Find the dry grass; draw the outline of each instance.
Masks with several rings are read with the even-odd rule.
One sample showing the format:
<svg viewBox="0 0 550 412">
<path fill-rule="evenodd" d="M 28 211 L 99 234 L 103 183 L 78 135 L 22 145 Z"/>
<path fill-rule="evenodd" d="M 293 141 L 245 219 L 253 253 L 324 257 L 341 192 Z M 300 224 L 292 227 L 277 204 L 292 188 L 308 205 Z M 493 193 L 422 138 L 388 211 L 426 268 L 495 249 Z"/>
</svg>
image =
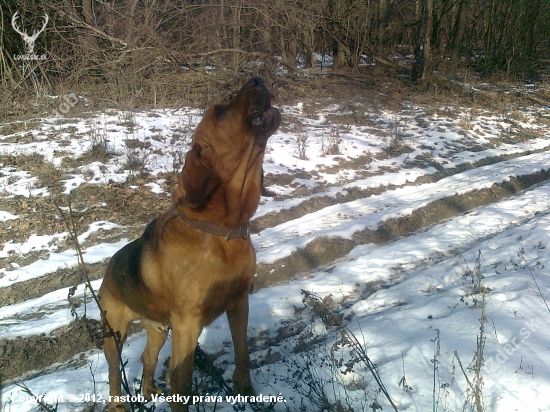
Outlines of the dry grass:
<svg viewBox="0 0 550 412">
<path fill-rule="evenodd" d="M 465 118 L 461 118 L 458 122 L 457 125 L 464 130 L 467 131 L 472 129 L 472 124 L 469 120 Z"/>
<path fill-rule="evenodd" d="M 329 129 L 328 135 L 323 135 L 321 138 L 321 155 L 323 156 L 332 155 L 336 155 L 340 154 L 340 145 L 342 141 L 339 129 L 334 126 Z"/>
<path fill-rule="evenodd" d="M 302 160 L 308 160 L 307 153 L 307 149 L 309 145 L 309 136 L 307 130 L 302 126 L 304 125 L 298 124 L 296 132 L 296 138 L 298 154 L 298 158 Z"/>
</svg>

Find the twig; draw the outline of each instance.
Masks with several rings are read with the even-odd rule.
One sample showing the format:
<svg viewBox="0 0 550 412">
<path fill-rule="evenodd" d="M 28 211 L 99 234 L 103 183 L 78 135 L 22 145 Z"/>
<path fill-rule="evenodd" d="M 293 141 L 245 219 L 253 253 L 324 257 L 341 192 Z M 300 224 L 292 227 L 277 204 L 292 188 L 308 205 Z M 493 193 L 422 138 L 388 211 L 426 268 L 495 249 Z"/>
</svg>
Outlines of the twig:
<svg viewBox="0 0 550 412">
<path fill-rule="evenodd" d="M 437 412 L 439 401 L 439 397 L 436 398 L 436 392 L 438 372 L 438 364 L 439 362 L 438 357 L 440 354 L 440 336 L 439 338 L 440 330 L 435 328 L 436 333 L 436 337 L 431 341 L 434 342 L 436 346 L 436 351 L 435 351 L 433 359 L 429 360 L 433 363 L 433 379 L 432 402 L 432 411 Z"/>
<path fill-rule="evenodd" d="M 518 252 L 518 256 L 522 258 L 524 262 L 526 267 L 529 271 L 530 275 L 534 282 L 537 289 L 539 295 L 542 299 L 548 311 L 550 312 L 550 308 L 545 297 L 544 297 L 537 281 L 533 270 L 530 266 L 525 257 L 525 252 L 524 248 L 521 248 Z"/>
<path fill-rule="evenodd" d="M 63 11 L 59 7 L 55 10 L 63 17 L 65 17 L 72 21 L 76 27 L 85 28 L 89 30 L 94 32 L 104 38 L 112 42 L 117 43 L 125 47 L 129 46 L 126 42 L 111 35 L 98 28 L 78 19 L 75 17 Z"/>
<path fill-rule="evenodd" d="M 43 401 L 43 397 L 35 396 L 28 386 L 23 382 L 19 382 L 15 385 L 21 388 L 21 389 L 36 401 L 36 402 L 44 411 L 49 412 L 57 412 L 58 405 L 57 401 L 55 407 L 52 406 Z"/>
<path fill-rule="evenodd" d="M 485 330 L 486 316 L 485 312 L 486 306 L 486 292 L 485 288 L 481 288 L 482 298 L 481 310 L 482 310 L 480 321 L 480 332 L 477 340 L 477 344 L 475 368 L 475 390 L 474 394 L 475 398 L 475 404 L 478 412 L 484 412 L 482 394 L 483 378 L 481 374 L 481 369 L 483 365 L 483 355 L 485 344 Z"/>
<path fill-rule="evenodd" d="M 122 347 L 120 333 L 112 328 L 105 317 L 103 315 L 103 311 L 101 310 L 100 299 L 92 286 L 83 257 L 81 246 L 78 239 L 77 233 L 77 229 L 72 208 L 71 200 L 69 195 L 68 200 L 69 215 L 70 221 L 69 220 L 59 205 L 57 199 L 54 199 L 54 203 L 62 218 L 67 229 L 75 244 L 75 248 L 77 253 L 78 265 L 83 279 L 85 279 L 86 286 L 90 291 L 95 302 L 100 310 L 104 323 L 108 329 L 108 333 L 112 336 L 115 341 L 121 366 L 122 384 L 127 393 L 131 394 L 127 376 L 125 369 L 125 364 L 122 359 Z M 130 399 L 130 405 L 132 412 L 136 411 L 134 404 Z"/>
<path fill-rule="evenodd" d="M 483 399 L 483 378 L 481 371 L 484 361 L 483 357 L 486 339 L 485 332 L 485 325 L 487 321 L 486 310 L 486 295 L 489 290 L 487 287 L 482 286 L 481 262 L 482 254 L 479 250 L 475 263 L 473 272 L 469 269 L 472 277 L 472 286 L 471 291 L 472 297 L 477 306 L 481 308 L 479 333 L 477 337 L 476 350 L 473 360 L 472 359 L 473 366 L 468 368 L 474 372 L 474 379 L 470 381 L 464 369 L 456 350 L 454 352 L 456 358 L 468 384 L 470 393 L 465 401 L 464 408 L 473 399 L 473 403 L 477 412 L 484 412 Z M 481 302 L 474 296 L 481 293 Z"/>
<path fill-rule="evenodd" d="M 469 387 L 470 387 L 472 391 L 474 390 L 473 386 L 468 377 L 463 366 L 458 354 L 457 349 L 456 351 L 455 349 L 454 354 L 457 360 L 465 378 Z"/>
<path fill-rule="evenodd" d="M 218 368 L 207 354 L 206 354 L 198 344 L 195 351 L 195 366 L 204 373 L 208 376 L 212 378 L 219 386 L 223 390 L 224 390 L 227 396 L 233 396 L 233 391 L 231 387 L 225 382 L 222 371 Z M 254 411 L 258 412 L 264 409 L 253 403 L 248 402 L 249 407 Z"/>
<path fill-rule="evenodd" d="M 402 386 L 404 391 L 408 393 L 412 391 L 413 389 L 412 387 L 408 385 L 406 380 L 405 367 L 404 354 L 402 351 L 402 367 L 403 373 L 402 377 L 399 382 L 399 386 L 401 387 Z"/>
<path fill-rule="evenodd" d="M 320 305 L 330 314 L 330 321 L 334 323 L 339 327 L 341 331 L 346 337 L 351 347 L 356 350 L 360 357 L 367 367 L 373 376 L 380 390 L 385 396 L 395 411 L 399 411 L 398 410 L 383 383 L 381 378 L 376 369 L 376 367 L 367 354 L 363 346 L 349 328 L 343 323 L 341 319 L 323 300 L 318 294 L 311 292 L 302 289 L 301 293 L 304 297 L 303 301 L 311 300 Z"/>
</svg>

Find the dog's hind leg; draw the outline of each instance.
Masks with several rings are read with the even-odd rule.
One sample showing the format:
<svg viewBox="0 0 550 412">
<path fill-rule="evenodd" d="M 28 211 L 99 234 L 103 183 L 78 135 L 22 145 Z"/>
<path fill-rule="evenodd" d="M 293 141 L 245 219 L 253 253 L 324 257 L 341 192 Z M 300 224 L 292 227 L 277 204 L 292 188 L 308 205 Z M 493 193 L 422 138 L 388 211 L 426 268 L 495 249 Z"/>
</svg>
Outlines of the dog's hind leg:
<svg viewBox="0 0 550 412">
<path fill-rule="evenodd" d="M 158 394 L 162 393 L 161 389 L 156 387 L 154 384 L 154 375 L 158 360 L 158 355 L 160 350 L 164 344 L 167 336 L 168 328 L 161 324 L 142 319 L 142 323 L 147 331 L 147 343 L 141 358 L 143 365 L 143 379 L 142 383 L 143 387 L 143 394 L 146 399 L 150 399 L 152 394 Z"/>
<path fill-rule="evenodd" d="M 248 314 L 249 310 L 248 299 L 248 294 L 245 294 L 233 308 L 227 310 L 227 315 L 234 345 L 236 368 L 233 375 L 233 389 L 236 394 L 240 394 L 244 396 L 253 396 L 255 393 L 250 376 L 250 362 L 247 339 Z"/>
<path fill-rule="evenodd" d="M 135 314 L 123 303 L 114 298 L 107 289 L 102 287 L 99 292 L 101 309 L 104 314 L 104 319 L 109 326 L 105 325 L 104 351 L 109 367 L 109 385 L 110 389 L 109 393 L 111 401 L 108 408 L 109 412 L 118 412 L 127 410 L 124 403 L 114 397 L 121 397 L 121 374 L 120 370 L 121 364 L 120 352 L 127 336 L 127 326 L 135 318 Z"/>
</svg>

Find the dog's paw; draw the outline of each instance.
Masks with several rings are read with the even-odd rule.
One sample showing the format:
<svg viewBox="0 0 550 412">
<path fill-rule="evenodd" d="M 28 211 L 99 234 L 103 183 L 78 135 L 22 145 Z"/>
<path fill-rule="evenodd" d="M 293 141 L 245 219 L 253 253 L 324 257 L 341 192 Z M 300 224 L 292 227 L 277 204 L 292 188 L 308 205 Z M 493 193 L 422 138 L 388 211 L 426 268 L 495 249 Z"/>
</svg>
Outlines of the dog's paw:
<svg viewBox="0 0 550 412">
<path fill-rule="evenodd" d="M 108 412 L 126 412 L 127 410 L 127 409 L 124 403 L 116 402 L 110 402 L 108 408 Z"/>
<path fill-rule="evenodd" d="M 148 399 L 148 400 L 152 398 L 152 395 L 159 395 L 163 393 L 163 390 L 160 388 L 153 385 L 148 386 L 150 387 L 144 387 L 143 390 L 143 394 L 146 399 Z"/>
<path fill-rule="evenodd" d="M 247 383 L 243 382 L 233 381 L 233 392 L 236 396 L 238 394 L 244 396 L 256 396 L 256 392 L 254 388 L 250 382 Z"/>
</svg>

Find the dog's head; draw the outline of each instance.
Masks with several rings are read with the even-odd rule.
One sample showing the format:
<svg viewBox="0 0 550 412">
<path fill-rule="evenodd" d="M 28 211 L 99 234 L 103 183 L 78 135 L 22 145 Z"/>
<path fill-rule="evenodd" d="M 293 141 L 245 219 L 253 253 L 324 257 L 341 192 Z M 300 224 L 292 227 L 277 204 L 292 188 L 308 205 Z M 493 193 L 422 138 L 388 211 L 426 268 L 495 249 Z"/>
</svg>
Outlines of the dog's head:
<svg viewBox="0 0 550 412">
<path fill-rule="evenodd" d="M 269 92 L 261 79 L 252 77 L 229 103 L 216 105 L 208 109 L 196 130 L 192 142 L 192 148 L 187 154 L 178 189 L 174 196 L 175 205 L 182 205 L 196 212 L 204 210 L 211 204 L 217 210 L 221 208 L 226 216 L 234 216 L 239 212 L 239 221 L 250 218 L 255 211 L 260 198 L 262 163 L 267 140 L 279 127 L 281 119 L 279 111 L 271 106 L 271 100 Z"/>
</svg>

